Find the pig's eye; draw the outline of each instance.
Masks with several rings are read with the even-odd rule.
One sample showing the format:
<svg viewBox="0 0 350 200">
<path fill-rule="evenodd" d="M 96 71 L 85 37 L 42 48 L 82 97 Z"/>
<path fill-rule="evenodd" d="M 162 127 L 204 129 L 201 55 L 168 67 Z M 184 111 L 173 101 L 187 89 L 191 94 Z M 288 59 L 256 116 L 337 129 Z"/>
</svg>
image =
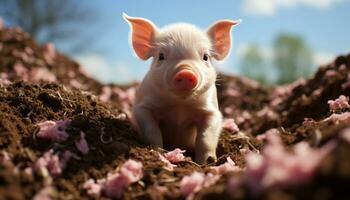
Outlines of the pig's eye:
<svg viewBox="0 0 350 200">
<path fill-rule="evenodd" d="M 203 60 L 206 61 L 210 60 L 209 59 L 209 55 L 205 53 L 203 56 Z"/>
<path fill-rule="evenodd" d="M 164 60 L 165 58 L 163 53 L 160 53 L 158 59 L 160 61 Z"/>
</svg>

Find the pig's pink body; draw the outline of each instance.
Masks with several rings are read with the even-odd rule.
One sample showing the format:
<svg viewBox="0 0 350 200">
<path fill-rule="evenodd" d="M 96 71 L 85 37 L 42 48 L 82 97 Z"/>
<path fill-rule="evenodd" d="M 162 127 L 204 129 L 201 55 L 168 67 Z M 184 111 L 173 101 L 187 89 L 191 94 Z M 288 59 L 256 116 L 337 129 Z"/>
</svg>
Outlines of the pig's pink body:
<svg viewBox="0 0 350 200">
<path fill-rule="evenodd" d="M 134 18 L 123 15 L 130 24 L 132 29 L 131 40 L 134 50 L 138 57 L 145 60 L 153 56 L 153 61 L 150 69 L 143 80 L 137 92 L 133 109 L 133 115 L 135 124 L 139 129 L 141 136 L 145 141 L 153 146 L 169 149 L 179 148 L 189 150 L 194 150 L 196 163 L 204 163 L 210 157 L 216 158 L 216 148 L 221 130 L 222 116 L 218 108 L 217 93 L 215 85 L 216 77 L 216 72 L 211 63 L 212 57 L 220 61 L 229 53 L 230 45 L 230 31 L 232 26 L 239 22 L 227 20 L 220 21 L 211 26 L 208 32 L 204 32 L 192 25 L 182 23 L 169 26 L 159 30 L 152 22 L 142 18 Z"/>
</svg>

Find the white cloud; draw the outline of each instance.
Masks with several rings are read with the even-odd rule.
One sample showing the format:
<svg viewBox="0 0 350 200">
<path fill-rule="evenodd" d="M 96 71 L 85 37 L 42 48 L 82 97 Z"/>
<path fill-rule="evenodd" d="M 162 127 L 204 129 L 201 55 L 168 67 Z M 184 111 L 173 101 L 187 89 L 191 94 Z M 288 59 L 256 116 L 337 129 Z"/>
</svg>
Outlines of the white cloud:
<svg viewBox="0 0 350 200">
<path fill-rule="evenodd" d="M 313 64 L 318 67 L 322 65 L 324 65 L 328 64 L 334 60 L 336 56 L 335 54 L 324 52 L 315 52 L 313 55 Z"/>
<path fill-rule="evenodd" d="M 292 8 L 298 6 L 305 6 L 313 8 L 322 9 L 326 9 L 330 7 L 335 4 L 343 2 L 348 0 L 244 0 L 243 3 L 242 8 L 244 13 L 249 15 L 266 16 L 271 16 L 275 14 L 279 9 L 285 9 Z"/>
<path fill-rule="evenodd" d="M 83 68 L 87 70 L 90 75 L 100 81 L 106 83 L 126 83 L 132 81 L 136 79 L 133 75 L 134 74 L 130 71 L 130 67 L 123 63 L 115 63 L 109 64 L 102 55 L 91 53 L 93 54 L 80 55 L 74 58 L 82 65 Z"/>
</svg>

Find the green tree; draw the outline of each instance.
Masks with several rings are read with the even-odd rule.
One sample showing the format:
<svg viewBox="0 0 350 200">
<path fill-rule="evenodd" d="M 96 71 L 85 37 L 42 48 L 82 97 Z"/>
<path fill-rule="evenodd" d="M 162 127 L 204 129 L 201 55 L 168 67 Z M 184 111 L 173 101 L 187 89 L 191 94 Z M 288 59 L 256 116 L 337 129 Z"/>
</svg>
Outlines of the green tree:
<svg viewBox="0 0 350 200">
<path fill-rule="evenodd" d="M 257 80 L 257 81 L 261 83 L 266 84 L 268 83 L 268 78 L 266 72 L 266 68 L 264 58 L 259 46 L 257 44 L 253 44 L 244 52 L 241 63 L 242 75 L 243 75 L 251 79 Z"/>
<path fill-rule="evenodd" d="M 309 76 L 312 72 L 312 52 L 305 42 L 302 37 L 288 34 L 280 34 L 274 42 L 274 63 L 277 68 L 278 74 L 277 83 L 282 84 L 289 83 L 301 77 L 305 77 Z"/>
<path fill-rule="evenodd" d="M 87 30 L 91 30 L 90 25 L 95 18 L 97 13 L 87 6 L 82 1 L 74 0 L 0 0 L 0 16 L 4 17 L 5 21 L 12 26 L 14 25 L 19 26 L 32 35 L 35 39 L 41 43 L 52 42 L 57 43 L 62 42 L 66 42 L 65 50 L 69 52 L 74 52 L 81 51 L 91 46 L 91 41 L 95 34 L 87 34 Z"/>
</svg>

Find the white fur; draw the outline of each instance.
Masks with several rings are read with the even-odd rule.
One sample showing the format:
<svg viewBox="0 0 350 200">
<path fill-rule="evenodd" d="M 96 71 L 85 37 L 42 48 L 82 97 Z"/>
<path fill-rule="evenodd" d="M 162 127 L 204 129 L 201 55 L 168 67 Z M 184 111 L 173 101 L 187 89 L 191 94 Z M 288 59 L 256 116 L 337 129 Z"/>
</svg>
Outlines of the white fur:
<svg viewBox="0 0 350 200">
<path fill-rule="evenodd" d="M 167 26 L 161 29 L 157 29 L 150 51 L 153 60 L 149 71 L 144 78 L 137 92 L 133 112 L 136 125 L 139 129 L 142 137 L 145 141 L 155 147 L 167 148 L 171 150 L 177 147 L 185 149 L 194 149 L 196 162 L 200 163 L 204 163 L 209 156 L 216 158 L 216 148 L 221 130 L 222 116 L 218 108 L 216 89 L 215 84 L 216 76 L 216 72 L 211 63 L 215 50 L 207 33 L 190 24 L 182 23 Z M 198 84 L 191 92 L 183 93 L 174 90 L 172 79 L 177 72 L 182 69 L 190 69 L 198 78 Z M 210 58 L 208 62 L 202 59 L 204 53 L 209 54 Z M 162 61 L 158 60 L 159 53 L 163 53 L 166 58 Z"/>
</svg>

